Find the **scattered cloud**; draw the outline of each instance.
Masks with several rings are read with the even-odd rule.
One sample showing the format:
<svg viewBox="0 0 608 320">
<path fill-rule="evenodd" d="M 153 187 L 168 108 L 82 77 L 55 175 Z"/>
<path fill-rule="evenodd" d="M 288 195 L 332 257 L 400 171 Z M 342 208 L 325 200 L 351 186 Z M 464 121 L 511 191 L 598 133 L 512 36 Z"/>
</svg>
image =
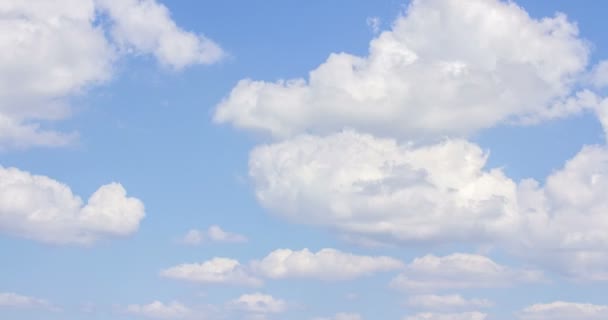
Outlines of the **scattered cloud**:
<svg viewBox="0 0 608 320">
<path fill-rule="evenodd" d="M 155 301 L 151 303 L 144 305 L 140 305 L 134 304 L 130 305 L 126 308 L 126 312 L 130 314 L 138 316 L 142 316 L 150 318 L 165 319 L 183 319 L 191 315 L 192 311 L 191 309 L 178 302 L 173 302 L 166 304 L 159 301 Z"/>
<path fill-rule="evenodd" d="M 332 317 L 322 317 L 314 318 L 311 320 L 362 320 L 363 318 L 360 314 L 354 313 L 338 313 Z"/>
<path fill-rule="evenodd" d="M 590 320 L 608 319 L 608 306 L 583 303 L 577 303 L 558 301 L 545 304 L 535 304 L 526 308 L 520 312 L 519 319 L 526 320 L 577 320 L 581 319 Z"/>
<path fill-rule="evenodd" d="M 180 240 L 180 242 L 186 245 L 199 245 L 205 242 L 206 239 L 212 242 L 227 243 L 244 243 L 248 241 L 247 237 L 239 234 L 225 231 L 221 227 L 216 225 L 212 225 L 205 231 L 194 229 L 189 230 Z"/>
<path fill-rule="evenodd" d="M 451 294 L 453 295 L 417 295 L 409 297 L 407 301 L 408 306 L 420 309 L 433 310 L 457 309 L 468 308 L 484 308 L 494 306 L 493 302 L 486 299 L 467 299 L 459 295 Z"/>
<path fill-rule="evenodd" d="M 138 230 L 140 222 L 145 216 L 143 203 L 135 198 L 127 197 L 124 187 L 116 182 L 102 186 L 90 196 L 86 204 L 78 196 L 74 195 L 68 186 L 45 176 L 36 175 L 14 168 L 4 168 L 0 166 L 0 232 L 10 235 L 48 243 L 63 244 L 90 244 L 101 238 L 109 236 L 125 236 L 133 233 Z"/>
<path fill-rule="evenodd" d="M 406 317 L 405 316 L 404 320 L 485 320 L 488 315 L 480 312 L 466 312 L 464 313 L 419 313 L 415 315 Z"/>
<path fill-rule="evenodd" d="M 210 260 L 199 264 L 183 264 L 166 269 L 160 272 L 161 276 L 174 279 L 199 283 L 240 285 L 251 286 L 260 286 L 263 282 L 258 278 L 250 274 L 249 270 L 243 266 L 236 260 L 225 258 L 214 258 Z"/>
<path fill-rule="evenodd" d="M 28 309 L 37 308 L 50 310 L 55 311 L 60 309 L 54 306 L 46 300 L 33 297 L 26 296 L 8 292 L 0 292 L 0 308 L 21 308 Z"/>
<path fill-rule="evenodd" d="M 273 251 L 267 256 L 261 260 L 252 262 L 251 265 L 255 273 L 271 279 L 294 278 L 310 278 L 326 280 L 345 280 L 363 276 L 379 272 L 396 270 L 403 267 L 403 263 L 396 259 L 384 256 L 361 256 L 326 248 L 314 253 L 306 249 L 295 251 L 288 249 L 281 249 Z"/>
<path fill-rule="evenodd" d="M 283 300 L 275 298 L 270 295 L 259 293 L 253 293 L 251 294 L 245 294 L 236 299 L 229 302 L 228 307 L 232 309 L 249 313 L 258 314 L 281 313 L 285 312 L 287 310 L 288 306 L 287 302 Z"/>
<path fill-rule="evenodd" d="M 401 269 L 405 265 L 397 259 L 384 256 L 363 256 L 346 253 L 333 249 L 326 248 L 314 253 L 307 249 L 296 251 L 288 249 L 279 249 L 272 252 L 260 260 L 253 260 L 247 265 L 243 265 L 237 260 L 217 257 L 199 264 L 183 264 L 160 271 L 162 276 L 169 278 L 201 283 L 231 284 L 235 285 L 260 286 L 263 282 L 260 278 L 274 279 L 297 278 L 307 278 L 332 281 L 347 280 L 376 273 Z"/>
<path fill-rule="evenodd" d="M 391 287 L 402 290 L 413 291 L 434 291 L 450 289 L 479 288 L 486 288 L 512 286 L 518 283 L 536 282 L 543 281 L 543 276 L 540 271 L 530 270 L 520 270 L 501 265 L 485 256 L 457 253 L 441 257 L 429 255 L 416 259 L 406 267 L 405 271 L 391 281 Z"/>
</svg>

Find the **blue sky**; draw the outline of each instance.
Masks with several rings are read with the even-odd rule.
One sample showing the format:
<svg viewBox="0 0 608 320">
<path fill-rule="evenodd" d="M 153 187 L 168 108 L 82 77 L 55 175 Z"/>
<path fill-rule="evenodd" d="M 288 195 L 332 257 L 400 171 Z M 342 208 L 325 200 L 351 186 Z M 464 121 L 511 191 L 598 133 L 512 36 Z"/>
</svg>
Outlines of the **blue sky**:
<svg viewBox="0 0 608 320">
<path fill-rule="evenodd" d="M 600 2 L 471 0 L 377 1 L 251 1 L 69 0 L 20 2 L 0 0 L 0 107 L 0 288 L 0 317 L 8 319 L 268 319 L 319 320 L 402 319 L 407 320 L 608 319 L 607 281 L 608 277 L 608 206 L 604 194 L 608 184 L 608 59 L 608 44 L 603 37 L 605 4 Z"/>
</svg>

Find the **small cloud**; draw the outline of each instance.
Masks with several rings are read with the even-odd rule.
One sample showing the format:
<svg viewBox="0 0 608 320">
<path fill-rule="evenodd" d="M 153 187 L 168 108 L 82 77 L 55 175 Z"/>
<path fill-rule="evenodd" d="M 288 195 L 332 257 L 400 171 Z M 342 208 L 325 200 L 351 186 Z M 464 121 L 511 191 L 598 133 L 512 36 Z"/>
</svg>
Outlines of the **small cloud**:
<svg viewBox="0 0 608 320">
<path fill-rule="evenodd" d="M 366 21 L 367 24 L 373 32 L 374 34 L 379 33 L 381 24 L 381 19 L 378 17 L 368 17 Z"/>
<path fill-rule="evenodd" d="M 4 307 L 9 308 L 33 309 L 38 308 L 45 309 L 53 311 L 60 311 L 61 309 L 55 306 L 46 300 L 34 297 L 26 296 L 14 293 L 0 293 L 0 308 Z"/>
<path fill-rule="evenodd" d="M 220 226 L 216 225 L 212 225 L 206 230 L 191 229 L 178 241 L 182 244 L 195 246 L 201 244 L 207 240 L 211 242 L 226 243 L 244 243 L 248 241 L 248 238 L 242 235 L 235 233 L 224 231 Z"/>
</svg>

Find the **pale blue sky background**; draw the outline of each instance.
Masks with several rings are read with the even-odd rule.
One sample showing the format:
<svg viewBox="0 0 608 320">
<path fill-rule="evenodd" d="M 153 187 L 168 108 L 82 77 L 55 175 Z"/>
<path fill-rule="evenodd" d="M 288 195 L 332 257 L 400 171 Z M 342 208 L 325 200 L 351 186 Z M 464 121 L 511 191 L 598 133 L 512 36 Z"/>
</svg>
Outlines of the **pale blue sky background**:
<svg viewBox="0 0 608 320">
<path fill-rule="evenodd" d="M 102 184 L 118 181 L 134 196 L 145 202 L 146 214 L 138 232 L 128 237 L 105 239 L 90 247 L 50 245 L 0 234 L 0 291 L 13 292 L 44 298 L 63 308 L 62 312 L 0 308 L 0 318 L 20 320 L 136 319 L 120 311 L 125 305 L 177 300 L 190 305 L 221 304 L 244 293 L 260 291 L 300 304 L 276 318 L 297 320 L 333 314 L 344 311 L 360 313 L 365 319 L 397 319 L 415 312 L 403 304 L 406 295 L 390 289 L 387 284 L 396 273 L 389 272 L 344 282 L 297 280 L 268 281 L 263 288 L 254 289 L 235 286 L 190 284 L 159 277 L 160 270 L 185 262 L 201 262 L 216 256 L 231 257 L 244 262 L 261 257 L 278 248 L 318 250 L 327 247 L 364 255 L 387 255 L 406 261 L 428 253 L 447 254 L 467 247 L 438 247 L 414 246 L 367 248 L 343 242 L 328 229 L 293 224 L 269 214 L 257 203 L 247 176 L 248 153 L 258 143 L 268 141 L 227 125 L 213 124 L 212 117 L 215 107 L 241 78 L 271 81 L 304 76 L 326 59 L 331 51 L 365 55 L 373 32 L 366 23 L 367 17 L 380 17 L 382 30 L 388 29 L 408 1 L 382 0 L 369 1 L 333 0 L 286 1 L 282 0 L 248 1 L 239 0 L 211 1 L 164 0 L 175 22 L 184 29 L 204 34 L 219 43 L 231 56 L 215 65 L 189 67 L 181 71 L 164 70 L 149 55 L 121 59 L 112 81 L 72 98 L 75 113 L 72 118 L 49 125 L 68 131 L 78 131 L 81 139 L 74 145 L 61 148 L 37 148 L 3 151 L 0 155 L 0 164 L 51 177 L 70 186 L 74 193 L 86 198 Z M 471 139 L 491 152 L 488 167 L 502 167 L 513 180 L 531 176 L 541 181 L 579 151 L 582 144 L 602 143 L 602 128 L 591 113 L 523 128 L 504 126 L 482 131 Z M 514 312 L 531 304 L 558 300 L 607 304 L 608 283 L 600 282 L 581 284 L 558 280 L 554 283 L 522 285 L 511 288 L 459 290 L 464 296 L 486 298 L 496 302 L 496 306 L 485 310 L 494 319 L 511 319 Z M 608 42 L 605 38 L 607 4 L 602 1 L 533 1 L 519 0 L 519 4 L 536 18 L 564 12 L 579 25 L 581 36 L 593 44 L 592 60 L 597 61 L 608 57 Z M 213 224 L 248 237 L 248 244 L 210 243 L 199 246 L 183 246 L 176 241 L 191 228 L 204 229 Z M 516 266 L 522 264 L 497 251 L 492 257 L 498 262 Z M 80 309 L 89 302 L 94 311 L 87 314 Z M 346 299 L 349 293 L 357 293 L 358 300 Z"/>
</svg>

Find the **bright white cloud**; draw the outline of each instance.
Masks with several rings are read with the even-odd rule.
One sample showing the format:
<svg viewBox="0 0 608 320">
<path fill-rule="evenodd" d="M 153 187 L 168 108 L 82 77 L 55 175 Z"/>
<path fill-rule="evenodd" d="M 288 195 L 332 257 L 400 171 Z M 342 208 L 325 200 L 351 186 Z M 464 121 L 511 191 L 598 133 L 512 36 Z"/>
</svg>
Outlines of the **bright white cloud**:
<svg viewBox="0 0 608 320">
<path fill-rule="evenodd" d="M 383 256 L 361 256 L 326 248 L 314 253 L 306 249 L 295 251 L 288 249 L 281 249 L 273 251 L 267 256 L 261 260 L 251 262 L 254 272 L 268 278 L 276 279 L 289 278 L 311 278 L 327 280 L 345 280 L 384 271 L 389 271 L 399 269 L 403 267 L 403 263 L 396 259 Z"/>
<path fill-rule="evenodd" d="M 193 229 L 188 231 L 181 239 L 180 242 L 187 245 L 199 245 L 203 243 L 207 239 L 213 242 L 226 243 L 243 243 L 248 241 L 247 237 L 239 234 L 230 232 L 223 230 L 220 226 L 212 225 L 205 231 Z"/>
<path fill-rule="evenodd" d="M 508 121 L 565 116 L 582 108 L 556 110 L 556 102 L 568 96 L 586 70 L 589 51 L 585 42 L 578 37 L 577 27 L 561 14 L 536 20 L 514 3 L 496 0 L 470 0 L 464 6 L 461 0 L 412 1 L 405 15 L 395 21 L 391 30 L 383 32 L 370 42 L 368 57 L 360 57 L 345 53 L 332 53 L 326 61 L 304 78 L 267 82 L 242 79 L 216 108 L 215 122 L 230 123 L 239 128 L 268 133 L 281 139 L 303 133 L 325 134 L 348 128 L 370 133 L 410 139 L 461 136 Z"/>
<path fill-rule="evenodd" d="M 165 277 L 175 279 L 200 283 L 241 285 L 252 286 L 258 286 L 262 284 L 261 280 L 253 276 L 246 267 L 243 266 L 236 260 L 225 258 L 214 258 L 210 260 L 199 264 L 183 264 L 166 269 L 161 271 L 161 275 Z"/>
<path fill-rule="evenodd" d="M 99 8 L 108 14 L 112 22 L 111 32 L 114 40 L 124 50 L 133 50 L 138 53 L 152 54 L 163 64 L 176 69 L 180 69 L 190 64 L 209 64 L 219 61 L 224 55 L 223 51 L 216 43 L 202 35 L 197 35 L 179 28 L 171 18 L 169 10 L 163 5 L 153 0 L 95 0 Z"/>
<path fill-rule="evenodd" d="M 254 293 L 250 294 L 245 294 L 236 299 L 229 302 L 227 307 L 237 310 L 249 313 L 260 314 L 281 313 L 287 310 L 288 306 L 287 302 L 283 300 L 275 298 L 270 295 L 259 293 Z"/>
<path fill-rule="evenodd" d="M 416 259 L 406 267 L 405 271 L 391 281 L 391 286 L 397 289 L 411 291 L 433 291 L 451 289 L 505 287 L 521 283 L 543 281 L 543 275 L 539 271 L 514 269 L 497 263 L 487 257 L 479 255 L 457 253 L 441 257 L 429 255 Z"/>
<path fill-rule="evenodd" d="M 467 312 L 463 313 L 419 313 L 415 315 L 406 317 L 405 316 L 404 320 L 483 320 L 487 318 L 487 314 L 479 312 Z"/>
<path fill-rule="evenodd" d="M 78 136 L 74 133 L 58 132 L 46 129 L 40 123 L 44 121 L 59 120 L 70 116 L 69 97 L 81 94 L 91 87 L 107 81 L 112 77 L 114 62 L 128 50 L 117 50 L 117 46 L 135 48 L 136 53 L 152 54 L 163 64 L 178 69 L 190 64 L 214 62 L 222 56 L 222 50 L 210 40 L 183 30 L 176 26 L 165 7 L 153 0 L 106 1 L 102 0 L 59 0 L 50 2 L 45 0 L 6 0 L 0 3 L 0 100 L 0 149 L 36 146 L 62 146 L 71 142 Z M 107 16 L 112 22 L 112 40 L 106 37 L 106 25 L 98 23 L 100 16 Z"/>
<path fill-rule="evenodd" d="M 517 185 L 505 176 L 500 169 L 485 169 L 487 154 L 474 144 L 463 140 L 447 140 L 432 146 L 417 146 L 348 131 L 324 137 L 302 136 L 276 144 L 258 146 L 250 153 L 249 172 L 256 190 L 256 195 L 261 204 L 272 212 L 296 222 L 330 227 L 352 236 L 401 242 L 440 241 L 456 241 L 475 242 L 492 240 L 507 236 L 519 223 L 516 200 Z"/>
<path fill-rule="evenodd" d="M 407 301 L 408 306 L 420 309 L 435 310 L 451 309 L 474 308 L 479 308 L 490 307 L 494 305 L 492 302 L 486 299 L 466 299 L 460 295 L 456 295 L 418 295 L 409 297 Z"/>
<path fill-rule="evenodd" d="M 608 200 L 605 196 L 605 190 L 608 190 L 608 148 L 604 146 L 586 146 L 575 156 L 566 163 L 564 167 L 549 176 L 544 187 L 540 187 L 536 181 L 530 180 L 522 182 L 519 196 L 522 209 L 526 211 L 526 227 L 518 239 L 514 239 L 516 251 L 530 260 L 538 262 L 549 268 L 562 272 L 573 278 L 592 280 L 608 280 L 608 236 L 605 231 L 608 227 L 608 219 L 605 214 L 608 210 Z"/>
<path fill-rule="evenodd" d="M 58 309 L 46 300 L 33 297 L 25 296 L 13 293 L 0 292 L 0 308 L 4 307 L 11 308 L 39 308 L 51 310 L 56 310 Z"/>
<path fill-rule="evenodd" d="M 192 312 L 192 310 L 184 305 L 178 302 L 173 302 L 166 304 L 159 301 L 155 301 L 145 305 L 139 305 L 135 304 L 129 305 L 126 309 L 127 313 L 134 315 L 160 319 L 182 319 L 188 317 Z"/>
<path fill-rule="evenodd" d="M 86 204 L 78 196 L 74 195 L 68 186 L 45 176 L 36 175 L 14 168 L 6 168 L 0 167 L 0 232 L 11 235 L 49 243 L 65 244 L 69 243 L 78 244 L 89 244 L 103 237 L 110 236 L 125 236 L 136 232 L 140 222 L 145 216 L 143 203 L 135 198 L 127 197 L 125 189 L 118 182 L 104 185 L 91 195 Z"/>
<path fill-rule="evenodd" d="M 545 304 L 535 304 L 526 308 L 521 312 L 519 314 L 519 319 L 526 320 L 578 320 L 582 319 L 589 320 L 599 320 L 608 319 L 608 306 L 583 303 L 577 303 L 559 301 Z"/>
</svg>

